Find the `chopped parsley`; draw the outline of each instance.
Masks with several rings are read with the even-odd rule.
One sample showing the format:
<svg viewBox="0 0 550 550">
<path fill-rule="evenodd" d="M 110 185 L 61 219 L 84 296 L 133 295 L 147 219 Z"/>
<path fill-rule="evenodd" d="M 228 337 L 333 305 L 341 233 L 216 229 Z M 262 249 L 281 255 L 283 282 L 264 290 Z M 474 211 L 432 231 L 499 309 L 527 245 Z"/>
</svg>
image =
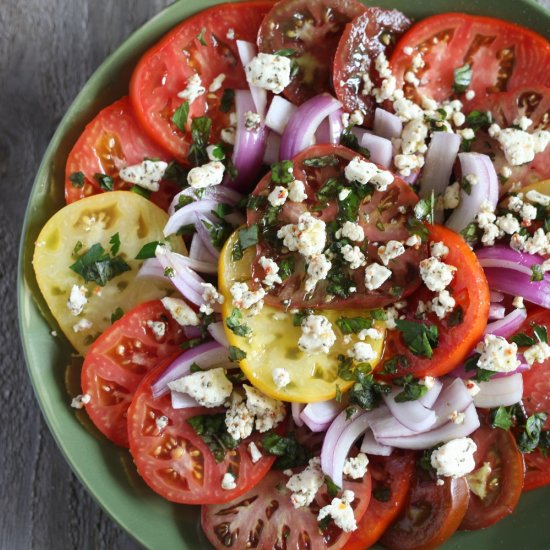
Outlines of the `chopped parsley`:
<svg viewBox="0 0 550 550">
<path fill-rule="evenodd" d="M 143 246 L 135 257 L 136 260 L 144 260 L 152 258 L 155 258 L 155 251 L 157 247 L 161 243 L 158 241 L 154 241 L 147 243 Z"/>
<path fill-rule="evenodd" d="M 398 354 L 385 361 L 384 360 L 382 372 L 386 374 L 396 374 L 399 368 L 409 368 L 409 361 L 407 357 L 403 355 Z"/>
<path fill-rule="evenodd" d="M 351 125 L 346 128 L 343 131 L 340 138 L 340 144 L 353 150 L 364 156 L 366 159 L 370 158 L 370 152 L 368 148 L 363 147 L 359 145 L 357 136 L 352 132 L 353 125 Z"/>
<path fill-rule="evenodd" d="M 111 237 L 109 241 L 109 244 L 111 244 L 110 253 L 114 256 L 118 254 L 121 244 L 119 233 L 118 232 L 111 236 Z"/>
<path fill-rule="evenodd" d="M 362 330 L 372 328 L 373 324 L 373 319 L 370 317 L 341 317 L 335 322 L 341 331 L 345 335 L 356 334 L 362 331 Z"/>
<path fill-rule="evenodd" d="M 86 252 L 78 257 L 77 261 L 69 267 L 83 278 L 85 282 L 94 282 L 100 286 L 104 286 L 113 278 L 131 269 L 130 267 L 120 255 L 116 256 L 112 256 L 104 250 L 100 243 L 96 243 Z"/>
<path fill-rule="evenodd" d="M 318 157 L 314 157 L 306 159 L 303 162 L 304 165 L 308 167 L 317 167 L 338 166 L 339 162 L 337 156 L 332 154 Z"/>
<path fill-rule="evenodd" d="M 223 93 L 220 104 L 220 111 L 226 113 L 230 111 L 234 103 L 235 94 L 234 90 L 230 88 L 226 88 Z"/>
<path fill-rule="evenodd" d="M 121 319 L 124 314 L 123 310 L 119 307 L 117 307 L 113 313 L 111 315 L 111 324 L 113 324 L 120 319 Z"/>
<path fill-rule="evenodd" d="M 226 320 L 226 325 L 235 335 L 245 337 L 250 335 L 252 331 L 247 325 L 242 323 L 243 317 L 241 312 L 238 308 L 233 308 L 231 314 Z"/>
<path fill-rule="evenodd" d="M 438 327 L 435 325 L 429 325 L 424 323 L 398 319 L 396 322 L 396 327 L 402 334 L 403 339 L 409 350 L 416 355 L 431 358 L 433 354 L 433 348 L 437 347 L 438 343 Z"/>
<path fill-rule="evenodd" d="M 546 327 L 541 325 L 533 324 L 533 337 L 529 336 L 524 333 L 519 333 L 511 337 L 508 341 L 515 343 L 517 346 L 522 347 L 533 346 L 540 342 L 543 343 L 548 343 L 548 336 Z"/>
</svg>

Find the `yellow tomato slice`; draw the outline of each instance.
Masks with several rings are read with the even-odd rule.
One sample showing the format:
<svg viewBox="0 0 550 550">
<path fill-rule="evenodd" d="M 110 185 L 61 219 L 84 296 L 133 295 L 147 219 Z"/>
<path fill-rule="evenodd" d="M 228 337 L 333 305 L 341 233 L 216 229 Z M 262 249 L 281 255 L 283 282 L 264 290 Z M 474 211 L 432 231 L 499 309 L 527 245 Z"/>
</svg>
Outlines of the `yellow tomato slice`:
<svg viewBox="0 0 550 550">
<path fill-rule="evenodd" d="M 524 195 L 524 200 L 529 201 L 525 196 L 528 191 L 534 190 L 544 195 L 550 195 L 550 179 L 546 179 L 548 180 L 543 180 L 529 185 L 522 188 L 521 191 Z"/>
<path fill-rule="evenodd" d="M 338 388 L 343 392 L 350 388 L 352 384 L 338 377 L 338 355 L 345 354 L 354 344 L 360 341 L 356 335 L 351 335 L 345 340 L 335 322 L 341 317 L 351 317 L 364 316 L 369 311 L 353 310 L 324 310 L 316 312 L 326 317 L 331 323 L 337 339 L 329 354 L 317 353 L 309 355 L 301 351 L 298 346 L 298 341 L 301 335 L 301 326 L 293 326 L 293 314 L 282 311 L 266 305 L 258 314 L 253 315 L 242 309 L 243 321 L 252 331 L 250 337 L 239 337 L 226 326 L 225 321 L 231 314 L 233 308 L 230 288 L 234 282 L 250 282 L 250 268 L 254 255 L 254 248 L 247 249 L 240 261 L 233 261 L 231 253 L 238 238 L 237 231 L 227 241 L 220 256 L 219 271 L 219 289 L 225 299 L 222 312 L 226 334 L 230 344 L 246 352 L 246 358 L 240 361 L 240 366 L 251 383 L 264 393 L 279 400 L 304 403 L 328 400 L 334 398 Z M 292 382 L 283 388 L 277 387 L 273 379 L 273 370 L 280 367 L 286 369 Z M 363 340 L 370 344 L 377 354 L 376 358 L 370 362 L 373 367 L 379 362 L 383 350 L 384 338 L 375 340 L 369 339 Z M 376 322 L 374 326 L 385 336 L 385 324 L 382 322 Z"/>
<path fill-rule="evenodd" d="M 148 200 L 132 192 L 117 191 L 98 194 L 75 202 L 58 211 L 45 225 L 36 241 L 33 263 L 38 285 L 54 317 L 65 335 L 80 354 L 84 355 L 95 338 L 111 325 L 111 316 L 119 307 L 125 312 L 142 302 L 163 297 L 175 293 L 171 282 L 153 278 L 135 278 L 143 262 L 134 259 L 143 246 L 149 242 L 164 240 L 163 229 L 168 219 L 165 212 Z M 80 275 L 69 268 L 80 256 L 98 242 L 108 253 L 111 247 L 110 238 L 118 232 L 121 244 L 119 252 L 131 269 L 114 277 L 104 287 L 92 282 L 86 283 Z M 67 305 L 73 285 L 85 286 L 87 302 L 79 315 L 74 315 Z M 187 253 L 182 238 L 177 237 L 170 240 L 172 249 L 181 253 Z"/>
</svg>

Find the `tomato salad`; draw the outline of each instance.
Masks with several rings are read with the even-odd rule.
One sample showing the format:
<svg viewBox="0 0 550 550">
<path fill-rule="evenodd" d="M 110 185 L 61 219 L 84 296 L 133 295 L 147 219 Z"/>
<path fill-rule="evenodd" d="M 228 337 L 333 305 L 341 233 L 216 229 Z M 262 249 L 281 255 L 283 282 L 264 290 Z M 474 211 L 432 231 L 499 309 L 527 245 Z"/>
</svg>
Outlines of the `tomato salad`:
<svg viewBox="0 0 550 550">
<path fill-rule="evenodd" d="M 214 548 L 364 549 L 378 543 L 395 550 L 437 548 L 458 529 L 483 529 L 513 512 L 522 492 L 550 484 L 550 311 L 550 43 L 530 30 L 496 19 L 450 12 L 414 22 L 401 12 L 366 6 L 354 0 L 282 0 L 221 4 L 181 22 L 146 53 L 135 67 L 128 94 L 100 112 L 85 129 L 66 160 L 65 206 L 47 222 L 36 242 L 34 264 L 38 285 L 62 332 L 84 358 L 81 393 L 72 400 L 114 444 L 128 448 L 140 475 L 153 491 L 174 503 L 202 505 L 202 528 Z"/>
</svg>

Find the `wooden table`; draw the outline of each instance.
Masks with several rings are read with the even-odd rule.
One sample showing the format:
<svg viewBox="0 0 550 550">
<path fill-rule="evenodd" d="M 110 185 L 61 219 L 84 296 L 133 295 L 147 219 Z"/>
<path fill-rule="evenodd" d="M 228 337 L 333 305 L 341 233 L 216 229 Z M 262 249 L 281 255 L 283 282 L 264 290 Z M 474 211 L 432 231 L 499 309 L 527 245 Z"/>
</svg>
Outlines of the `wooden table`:
<svg viewBox="0 0 550 550">
<path fill-rule="evenodd" d="M 98 65 L 135 29 L 171 1 L 164 0 L 0 0 L 0 358 L 0 550 L 50 549 L 133 549 L 139 546 L 115 525 L 95 503 L 76 479 L 54 443 L 38 408 L 25 368 L 18 335 L 15 289 L 18 242 L 26 202 L 38 164 L 57 125 L 78 91 Z M 545 4 L 550 7 L 550 0 L 543 0 Z"/>
</svg>

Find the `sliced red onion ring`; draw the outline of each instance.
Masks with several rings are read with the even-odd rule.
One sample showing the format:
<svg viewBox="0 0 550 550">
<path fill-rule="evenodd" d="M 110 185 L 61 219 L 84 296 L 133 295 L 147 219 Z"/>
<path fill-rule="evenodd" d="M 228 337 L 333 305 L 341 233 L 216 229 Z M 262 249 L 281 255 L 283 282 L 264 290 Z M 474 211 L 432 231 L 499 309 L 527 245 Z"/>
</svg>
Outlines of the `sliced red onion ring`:
<svg viewBox="0 0 550 550">
<path fill-rule="evenodd" d="M 290 119 L 282 136 L 280 152 L 280 160 L 290 160 L 304 149 L 312 144 L 316 130 L 325 118 L 342 107 L 341 103 L 336 99 L 328 94 L 324 93 L 316 96 L 308 100 L 301 105 Z"/>
<path fill-rule="evenodd" d="M 393 154 L 393 147 L 391 141 L 385 138 L 366 132 L 365 131 L 360 140 L 360 145 L 368 149 L 370 153 L 370 160 L 386 168 L 389 168 L 392 162 Z"/>
<path fill-rule="evenodd" d="M 152 386 L 152 394 L 155 399 L 169 392 L 168 383 L 178 379 L 190 373 L 191 365 L 194 363 L 198 364 L 202 369 L 209 369 L 221 363 L 227 363 L 228 359 L 227 354 L 227 349 L 216 342 L 208 342 L 192 348 L 184 352 L 172 362 L 160 376 Z"/>
<path fill-rule="evenodd" d="M 310 403 L 303 409 L 300 416 L 301 420 L 314 432 L 319 432 L 327 430 L 331 423 L 345 407 L 345 403 L 340 403 L 334 400 Z"/>
<path fill-rule="evenodd" d="M 403 129 L 403 124 L 398 116 L 383 109 L 378 108 L 375 110 L 373 128 L 374 134 L 389 140 L 400 137 Z"/>
<path fill-rule="evenodd" d="M 461 166 L 461 172 L 463 176 L 473 175 L 477 177 L 477 184 L 471 186 L 470 195 L 461 189 L 460 205 L 452 212 L 445 225 L 454 231 L 459 232 L 469 225 L 475 218 L 480 209 L 481 204 L 487 201 L 495 208 L 498 201 L 498 178 L 495 170 L 490 158 L 485 155 L 473 153 L 460 153 L 458 156 Z"/>
<path fill-rule="evenodd" d="M 196 407 L 200 407 L 196 400 L 187 394 L 171 390 L 171 394 L 172 408 L 176 410 L 179 409 L 183 409 Z"/>
<path fill-rule="evenodd" d="M 530 276 L 532 275 L 532 266 L 544 263 L 544 258 L 537 254 L 525 254 L 503 245 L 496 245 L 494 246 L 482 248 L 475 252 L 481 266 L 485 268 L 495 268 L 512 270 Z M 549 275 L 545 275 L 545 279 L 549 279 Z"/>
<path fill-rule="evenodd" d="M 357 413 L 344 424 L 343 428 L 339 434 L 327 433 L 323 445 L 321 455 L 321 466 L 324 473 L 329 476 L 337 486 L 342 487 L 343 481 L 343 470 L 346 459 L 354 442 L 369 428 L 369 422 L 370 416 L 367 411 L 362 413 Z M 331 455 L 330 466 L 323 460 L 323 455 Z M 343 411 L 340 415 L 347 415 L 347 411 Z M 338 435 L 338 437 L 332 437 Z"/>
<path fill-rule="evenodd" d="M 429 409 L 433 407 L 443 388 L 443 383 L 439 379 L 435 379 L 432 386 L 428 390 L 422 397 L 420 397 L 418 401 L 425 407 Z"/>
<path fill-rule="evenodd" d="M 137 274 L 136 277 L 151 277 L 164 279 L 168 279 L 164 274 L 164 269 L 160 263 L 156 258 L 151 258 L 146 260 L 145 260 Z"/>
<path fill-rule="evenodd" d="M 178 265 L 187 267 L 190 270 L 202 273 L 215 274 L 218 270 L 217 262 L 215 259 L 206 261 L 195 259 L 189 256 L 185 256 L 178 254 L 177 261 Z M 148 269 L 161 270 L 164 276 L 164 268 L 157 258 L 151 260 L 157 262 L 158 267 L 151 265 Z M 199 276 L 200 282 L 203 282 Z M 163 249 L 167 247 L 159 247 Z"/>
<path fill-rule="evenodd" d="M 461 137 L 457 134 L 443 131 L 439 131 L 432 134 L 431 141 L 425 157 L 425 163 L 420 184 L 420 196 L 423 198 L 429 198 L 433 191 L 436 197 L 443 194 L 450 182 L 453 166 L 461 144 Z"/>
<path fill-rule="evenodd" d="M 360 449 L 361 452 L 372 455 L 381 456 L 390 456 L 393 451 L 393 447 L 389 446 L 382 445 L 377 442 L 371 430 L 369 428 L 365 433 Z"/>
<path fill-rule="evenodd" d="M 267 94 L 265 89 L 253 85 L 249 85 L 250 90 L 255 106 L 255 110 L 262 118 L 265 116 L 267 100 Z M 246 65 L 256 56 L 257 50 L 255 44 L 241 40 L 236 41 L 240 59 L 246 71 Z"/>
<path fill-rule="evenodd" d="M 235 90 L 235 99 L 237 122 L 237 126 L 233 156 L 233 163 L 237 172 L 235 180 L 228 180 L 226 185 L 232 188 L 242 190 L 246 190 L 255 183 L 256 178 L 261 168 L 265 151 L 268 131 L 263 123 L 257 130 L 250 130 L 245 127 L 246 112 L 256 112 L 255 106 L 250 92 L 245 90 Z"/>
<path fill-rule="evenodd" d="M 376 437 L 378 443 L 403 449 L 420 450 L 427 449 L 440 443 L 449 441 L 456 438 L 468 436 L 476 430 L 480 425 L 478 415 L 474 404 L 472 403 L 464 410 L 464 421 L 459 424 L 449 421 L 435 429 L 406 437 Z"/>
<path fill-rule="evenodd" d="M 301 419 L 300 415 L 305 406 L 305 405 L 301 403 L 297 403 L 293 402 L 292 404 L 291 402 L 291 408 L 292 416 L 294 423 L 297 427 L 302 427 L 304 424 L 303 420 Z"/>
<path fill-rule="evenodd" d="M 196 220 L 195 225 L 197 232 L 197 234 L 210 255 L 217 259 L 219 258 L 220 253 L 217 249 L 213 244 L 206 224 L 212 224 L 211 220 L 203 216 L 196 214 L 194 219 Z"/>
<path fill-rule="evenodd" d="M 195 201 L 210 200 L 223 203 L 234 206 L 243 198 L 240 193 L 223 185 L 218 185 L 202 189 L 198 190 L 188 187 L 176 194 L 170 205 L 168 212 L 171 217 L 176 211 L 180 197 L 189 197 Z"/>
<path fill-rule="evenodd" d="M 267 139 L 266 149 L 264 155 L 263 159 L 263 163 L 269 166 L 273 165 L 279 161 L 279 153 L 281 141 L 281 137 L 274 132 L 269 132 Z"/>
<path fill-rule="evenodd" d="M 163 230 L 165 237 L 177 233 L 180 228 L 187 225 L 193 225 L 197 222 L 195 217 L 197 214 L 207 216 L 209 219 L 213 216 L 212 211 L 217 207 L 217 202 L 213 200 L 205 199 L 206 200 L 196 201 L 184 206 L 171 215 L 166 225 Z"/>
<path fill-rule="evenodd" d="M 510 406 L 520 401 L 523 393 L 523 378 L 520 372 L 510 376 L 497 378 L 493 378 L 486 382 L 479 382 L 480 391 L 474 398 L 474 403 L 476 407 L 485 408 L 491 408 L 501 406 Z"/>
<path fill-rule="evenodd" d="M 499 304 L 495 304 L 491 303 L 489 308 L 489 312 L 488 316 L 489 320 L 500 320 L 504 318 L 505 316 L 505 308 L 503 305 Z"/>
<path fill-rule="evenodd" d="M 491 268 L 484 269 L 489 286 L 494 289 L 514 296 L 521 296 L 527 301 L 541 306 L 545 308 L 550 308 L 550 280 L 545 276 L 544 280 L 540 281 L 531 281 L 529 275 L 511 269 Z"/>
<path fill-rule="evenodd" d="M 513 310 L 500 320 L 488 324 L 484 330 L 484 334 L 491 334 L 496 336 L 500 336 L 504 338 L 508 338 L 517 332 L 527 317 L 527 312 L 525 308 L 520 309 L 518 308 Z"/>
<path fill-rule="evenodd" d="M 201 336 L 202 332 L 201 328 L 198 326 L 192 326 L 188 325 L 190 326 L 184 326 L 183 329 L 186 338 L 191 339 L 197 338 Z"/>
<path fill-rule="evenodd" d="M 490 290 L 490 302 L 495 303 L 499 303 L 503 301 L 504 299 L 504 294 L 497 291 Z"/>
<path fill-rule="evenodd" d="M 346 411 L 342 411 L 334 420 L 330 425 L 325 436 L 321 452 L 321 464 L 322 470 L 326 473 L 332 470 L 334 450 L 340 436 L 349 422 L 361 414 L 359 411 L 356 411 L 348 418 Z M 303 417 L 302 420 L 306 421 Z"/>
<path fill-rule="evenodd" d="M 383 396 L 384 401 L 387 406 L 396 419 L 404 426 L 414 431 L 419 432 L 428 430 L 436 423 L 436 416 L 434 412 L 424 406 L 417 400 L 400 403 L 395 401 L 395 397 L 404 390 L 401 388 L 395 388 L 388 394 Z"/>
<path fill-rule="evenodd" d="M 208 325 L 207 329 L 212 338 L 221 345 L 225 348 L 229 348 L 229 343 L 226 336 L 223 326 L 223 322 L 216 322 Z"/>
<path fill-rule="evenodd" d="M 195 234 L 192 239 L 189 250 L 189 258 L 210 264 L 212 264 L 215 270 L 217 271 L 217 262 L 216 258 L 212 255 L 204 245 L 199 235 Z"/>
<path fill-rule="evenodd" d="M 329 131 L 329 142 L 333 144 L 340 144 L 341 135 L 344 129 L 344 126 L 342 122 L 342 117 L 344 113 L 343 109 L 338 109 L 338 110 L 331 112 L 328 117 Z"/>
<path fill-rule="evenodd" d="M 290 119 L 297 110 L 296 106 L 281 96 L 275 95 L 267 112 L 265 122 L 266 126 L 278 134 L 282 135 Z"/>
<path fill-rule="evenodd" d="M 189 258 L 168 250 L 166 246 L 158 246 L 156 252 L 157 259 L 165 270 L 169 268 L 173 270 L 173 275 L 169 278 L 172 283 L 180 292 L 184 297 L 196 305 L 201 305 L 204 301 L 202 298 L 204 280 L 199 276 L 189 267 Z"/>
</svg>

